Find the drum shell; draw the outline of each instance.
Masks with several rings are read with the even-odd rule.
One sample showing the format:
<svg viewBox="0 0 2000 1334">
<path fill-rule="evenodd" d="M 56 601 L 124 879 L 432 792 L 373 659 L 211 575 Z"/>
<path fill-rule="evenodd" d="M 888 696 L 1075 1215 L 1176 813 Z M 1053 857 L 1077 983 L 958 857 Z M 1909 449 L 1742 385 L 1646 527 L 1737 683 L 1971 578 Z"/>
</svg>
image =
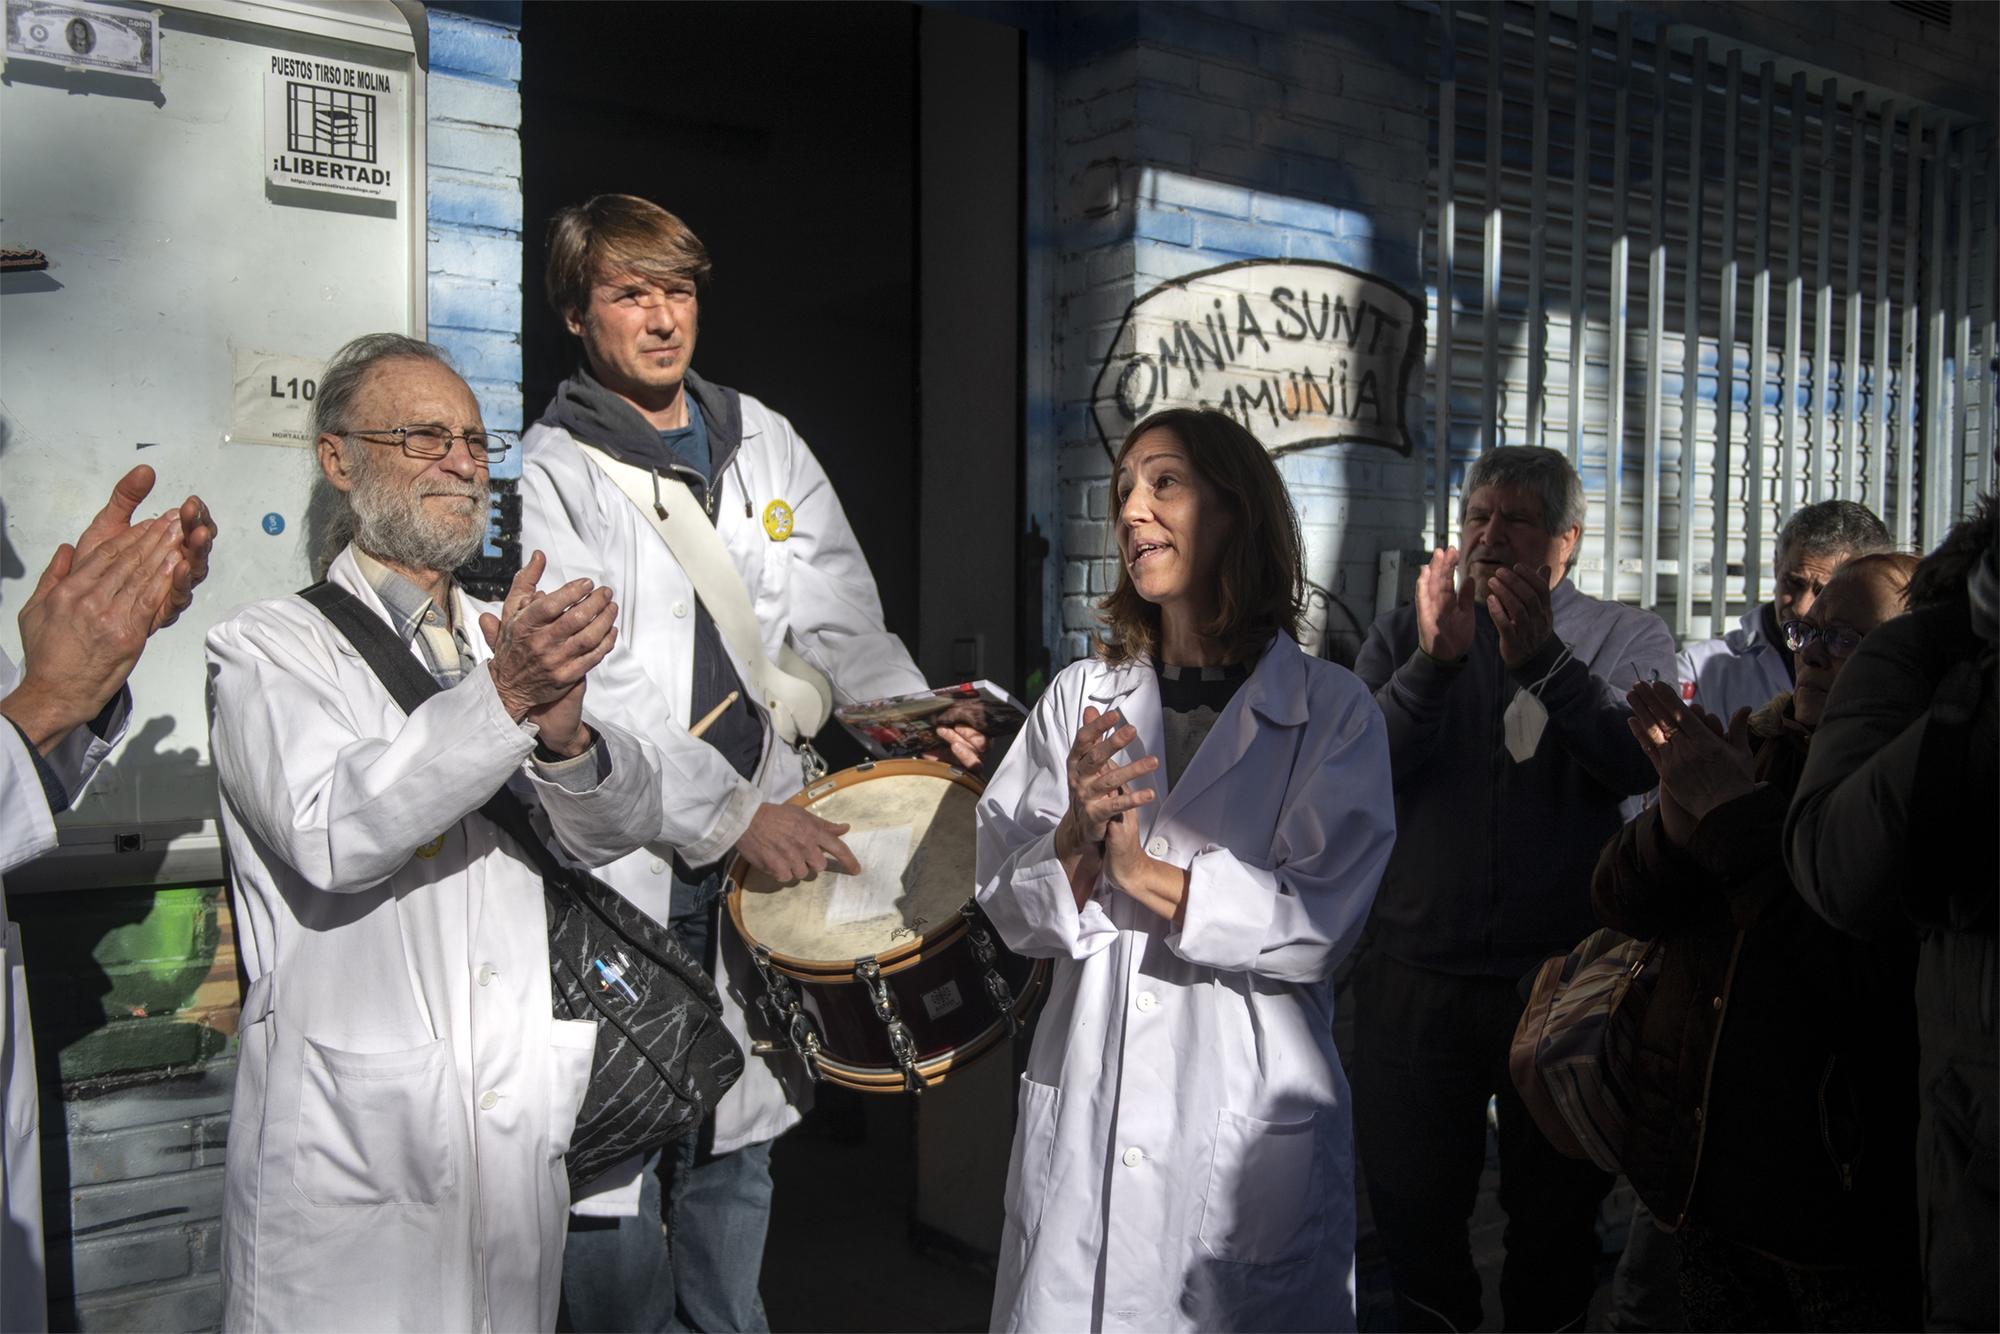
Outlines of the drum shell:
<svg viewBox="0 0 2000 1334">
<path fill-rule="evenodd" d="M 984 976 L 987 967 L 978 961 L 963 933 L 958 933 L 941 947 L 929 948 L 915 961 L 882 974 L 881 981 L 896 1003 L 899 1017 L 914 1037 L 919 1065 L 958 1051 L 965 1060 L 1006 1022 L 989 999 Z M 784 969 L 818 1030 L 824 1055 L 840 1065 L 871 1067 L 893 1075 L 898 1068 L 886 1025 L 876 1012 L 868 988 L 852 975 L 804 975 Z M 997 943 L 993 967 L 1008 984 L 1016 1018 L 1024 1022 L 1040 990 L 1035 961 L 1014 954 Z M 955 988 L 957 1004 L 934 1016 L 931 1011 L 950 999 L 948 988 Z"/>
</svg>

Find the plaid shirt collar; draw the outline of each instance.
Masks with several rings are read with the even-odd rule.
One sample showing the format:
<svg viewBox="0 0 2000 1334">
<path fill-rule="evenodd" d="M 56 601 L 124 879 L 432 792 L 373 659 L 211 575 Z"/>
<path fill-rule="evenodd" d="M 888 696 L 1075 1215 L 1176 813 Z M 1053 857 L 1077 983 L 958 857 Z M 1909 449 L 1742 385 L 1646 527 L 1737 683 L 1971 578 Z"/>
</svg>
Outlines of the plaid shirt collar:
<svg viewBox="0 0 2000 1334">
<path fill-rule="evenodd" d="M 366 582 L 381 600 L 389 614 L 391 625 L 401 640 L 407 643 L 416 637 L 425 617 L 435 606 L 431 597 L 411 581 L 382 564 L 356 545 L 353 552 L 357 566 Z M 448 574 L 444 594 L 447 607 L 445 614 L 449 618 L 454 585 Z"/>
</svg>

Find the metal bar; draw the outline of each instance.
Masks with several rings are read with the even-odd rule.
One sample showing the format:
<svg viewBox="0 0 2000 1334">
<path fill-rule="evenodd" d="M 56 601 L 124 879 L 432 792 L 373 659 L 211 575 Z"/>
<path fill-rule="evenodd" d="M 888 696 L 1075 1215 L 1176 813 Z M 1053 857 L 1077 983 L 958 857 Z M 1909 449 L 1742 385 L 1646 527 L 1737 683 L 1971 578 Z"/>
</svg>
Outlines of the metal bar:
<svg viewBox="0 0 2000 1334">
<path fill-rule="evenodd" d="M 1770 251 L 1772 178 L 1771 169 L 1775 81 L 1774 62 L 1766 61 L 1760 66 L 1758 104 L 1757 178 L 1758 186 L 1753 267 L 1751 350 L 1748 362 L 1751 378 L 1747 394 L 1748 430 L 1745 489 L 1745 602 L 1753 606 L 1761 602 L 1761 576 L 1765 556 L 1762 540 L 1765 494 L 1764 444 L 1766 421 L 1765 393 L 1768 380 L 1768 341 L 1771 299 Z"/>
<path fill-rule="evenodd" d="M 1894 158 L 1895 110 L 1892 101 L 1884 101 L 1877 113 L 1878 147 L 1878 181 L 1875 213 L 1877 228 L 1875 263 L 1874 363 L 1869 402 L 1868 446 L 1869 450 L 1868 485 L 1865 503 L 1879 515 L 1887 516 L 1886 487 L 1889 442 L 1887 436 L 1887 407 L 1890 373 L 1891 320 L 1894 312 L 1890 295 L 1889 243 L 1894 221 Z"/>
<path fill-rule="evenodd" d="M 2000 318 L 1996 318 L 1996 305 L 2000 305 L 2000 232 L 2000 168 L 1994 135 L 1988 132 L 1981 175 L 1985 189 L 1985 204 L 1982 211 L 1985 240 L 1982 297 L 1985 307 L 1983 354 L 1975 371 L 1984 387 L 1980 459 L 1982 495 L 1993 492 L 1996 480 L 1996 453 L 2000 448 L 2000 378 L 1991 365 L 2000 354 L 1995 335 L 2000 335 Z"/>
<path fill-rule="evenodd" d="M 1609 323 L 1609 371 L 1606 440 L 1606 480 L 1603 599 L 1618 600 L 1626 419 L 1625 400 L 1627 358 L 1630 246 L 1628 227 L 1630 86 L 1632 77 L 1632 16 L 1629 9 L 1619 14 L 1617 36 L 1617 74 L 1615 80 L 1613 154 L 1613 225 L 1610 252 Z"/>
<path fill-rule="evenodd" d="M 1689 154 L 1686 211 L 1687 250 L 1684 265 L 1683 310 L 1683 366 L 1676 544 L 1676 600 L 1673 627 L 1676 638 L 1684 640 L 1690 634 L 1695 576 L 1693 557 L 1694 502 L 1698 473 L 1696 457 L 1700 374 L 1704 209 L 1704 120 L 1708 81 L 1708 38 L 1699 36 L 1694 43 L 1690 73 L 1689 114 Z"/>
<path fill-rule="evenodd" d="M 1957 135 L 1958 166 L 1952 177 L 1959 200 L 1957 243 L 1951 248 L 1956 260 L 1956 289 L 1953 307 L 1955 328 L 1954 371 L 1951 384 L 1952 398 L 1951 460 L 1954 477 L 1964 470 L 1968 443 L 1968 376 L 1978 374 L 1971 357 L 1970 271 L 1973 253 L 1971 196 L 1973 183 L 1971 130 L 1962 128 Z M 1954 522 L 1960 514 L 1964 498 L 1961 487 L 1955 484 L 1944 500 L 1946 524 Z"/>
<path fill-rule="evenodd" d="M 1534 6 L 1534 70 L 1532 95 L 1532 145 L 1527 308 L 1528 334 L 1528 380 L 1526 410 L 1526 444 L 1541 445 L 1546 392 L 1547 331 L 1544 319 L 1543 278 L 1547 216 L 1548 162 L 1548 41 L 1549 5 L 1545 1 Z"/>
<path fill-rule="evenodd" d="M 1589 293 L 1587 277 L 1591 128 L 1591 76 L 1593 36 L 1590 0 L 1579 0 L 1576 16 L 1575 107 L 1573 149 L 1569 359 L 1568 398 L 1568 454 L 1572 467 L 1581 472 L 1584 417 L 1584 371 L 1589 320 Z M 1617 453 L 1607 448 L 1607 495 L 1610 490 L 1609 475 L 1617 466 Z"/>
<path fill-rule="evenodd" d="M 1435 546 L 1443 547 L 1450 541 L 1450 452 L 1455 293 L 1454 258 L 1456 224 L 1455 177 L 1456 140 L 1455 109 L 1457 80 L 1454 10 L 1450 2 L 1440 6 L 1441 22 L 1438 149 L 1439 199 L 1437 238 L 1437 317 L 1435 417 L 1433 451 L 1436 489 L 1434 527 Z"/>
<path fill-rule="evenodd" d="M 1657 565 L 1659 538 L 1659 464 L 1662 417 L 1663 369 L 1660 356 L 1663 339 L 1667 256 L 1665 229 L 1666 199 L 1666 123 L 1671 59 L 1667 25 L 1655 31 L 1652 48 L 1655 82 L 1652 112 L 1651 192 L 1652 196 L 1651 250 L 1649 254 L 1644 454 L 1642 468 L 1642 537 L 1640 606 L 1650 609 L 1658 604 Z"/>
<path fill-rule="evenodd" d="M 1915 539 L 1914 488 L 1915 433 L 1917 416 L 1915 392 L 1917 370 L 1916 357 L 1920 320 L 1917 298 L 1918 251 L 1922 212 L 1922 108 L 1914 107 L 1910 116 L 1906 155 L 1902 322 L 1900 331 L 1901 371 L 1898 383 L 1897 476 L 1895 517 L 1892 523 L 1886 513 L 1882 516 L 1890 525 L 1897 547 L 1908 550 Z"/>
<path fill-rule="evenodd" d="M 1803 147 L 1806 96 L 1803 72 L 1792 75 L 1790 104 L 1789 207 L 1783 387 L 1780 422 L 1780 524 L 1796 509 L 1797 451 L 1799 430 L 1798 387 L 1800 383 L 1800 345 L 1802 333 L 1803 276 L 1801 268 Z"/>
<path fill-rule="evenodd" d="M 1830 78 L 1823 83 L 1819 106 L 1820 123 L 1818 216 L 1819 224 L 1815 271 L 1814 336 L 1811 368 L 1812 396 L 1809 499 L 1814 502 L 1828 498 L 1827 476 L 1832 462 L 1829 405 L 1832 352 L 1831 342 L 1833 307 L 1831 281 L 1832 218 L 1835 211 L 1834 199 L 1836 140 L 1837 81 Z"/>
<path fill-rule="evenodd" d="M 1926 300 L 1926 355 L 1922 373 L 1925 384 L 1925 415 L 1923 435 L 1922 532 L 1923 550 L 1929 550 L 1941 539 L 1950 514 L 1946 499 L 1953 470 L 1944 405 L 1949 380 L 1945 369 L 1946 313 L 1943 282 L 1946 255 L 1947 183 L 1950 145 L 1947 127 L 1941 123 L 1933 133 L 1935 148 L 1931 176 L 1930 202 L 1932 239 L 1927 267 Z"/>
<path fill-rule="evenodd" d="M 1719 305 L 1715 447 L 1710 471 L 1713 548 L 1710 593 L 1710 635 L 1719 639 L 1726 633 L 1728 617 L 1727 579 L 1731 500 L 1737 307 L 1740 270 L 1738 247 L 1738 124 L 1741 113 L 1741 52 L 1732 46 L 1727 55 L 1724 112 L 1724 148 L 1723 257 Z"/>
<path fill-rule="evenodd" d="M 1489 34 L 1487 77 L 1487 112 L 1486 213 L 1483 244 L 1482 311 L 1483 328 L 1481 453 L 1494 448 L 1498 442 L 1499 351 L 1500 336 L 1499 294 L 1501 289 L 1503 229 L 1501 186 L 1504 50 L 1504 10 L 1497 7 L 1486 11 Z"/>
<path fill-rule="evenodd" d="M 1845 354 L 1839 403 L 1841 455 L 1837 494 L 1859 502 L 1862 492 L 1857 473 L 1859 453 L 1862 303 L 1862 197 L 1864 193 L 1865 95 L 1859 91 L 1853 95 L 1850 117 L 1851 145 L 1848 191 L 1848 242 L 1846 264 Z"/>
</svg>

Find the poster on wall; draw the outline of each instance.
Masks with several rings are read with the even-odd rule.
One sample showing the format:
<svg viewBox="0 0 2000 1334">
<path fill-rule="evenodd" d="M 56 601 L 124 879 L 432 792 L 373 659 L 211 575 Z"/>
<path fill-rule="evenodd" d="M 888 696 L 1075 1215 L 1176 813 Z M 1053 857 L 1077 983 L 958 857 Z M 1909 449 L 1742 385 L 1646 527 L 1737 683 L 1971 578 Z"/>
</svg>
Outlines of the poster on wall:
<svg viewBox="0 0 2000 1334">
<path fill-rule="evenodd" d="M 1422 307 L 1411 294 L 1361 270 L 1325 261 L 1252 259 L 1192 273 L 1153 288 L 1129 307 L 1092 390 L 1092 413 L 1101 443 L 1113 453 L 1133 424 L 1150 413 L 1172 407 L 1217 408 L 1248 428 L 1273 453 L 1326 444 L 1366 444 L 1409 455 L 1413 447 L 1405 409 L 1407 389 L 1423 351 Z"/>
<path fill-rule="evenodd" d="M 407 91 L 404 74 L 343 61 L 271 54 L 264 77 L 266 179 L 272 186 L 394 202 L 404 197 L 403 155 Z"/>
<path fill-rule="evenodd" d="M 319 378 L 326 364 L 324 360 L 238 349 L 234 351 L 234 381 L 230 427 L 224 438 L 226 443 L 306 447 L 315 442 L 310 418 Z"/>
<path fill-rule="evenodd" d="M 127 9 L 75 0 L 6 0 L 5 59 L 0 59 L 0 70 L 12 59 L 57 65 L 65 68 L 160 80 L 159 12 Z"/>
</svg>

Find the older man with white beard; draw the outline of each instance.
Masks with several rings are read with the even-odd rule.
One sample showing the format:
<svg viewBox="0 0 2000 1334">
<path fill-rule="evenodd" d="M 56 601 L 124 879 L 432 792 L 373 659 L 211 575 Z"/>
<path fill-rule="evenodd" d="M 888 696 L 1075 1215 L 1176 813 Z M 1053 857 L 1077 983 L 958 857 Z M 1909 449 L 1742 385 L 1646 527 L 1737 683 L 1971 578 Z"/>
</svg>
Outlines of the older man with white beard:
<svg viewBox="0 0 2000 1334">
<path fill-rule="evenodd" d="M 406 716 L 353 645 L 316 606 L 297 596 L 254 603 L 211 631 L 208 646 L 214 693 L 213 751 L 220 779 L 240 945 L 250 980 L 227 1158 L 223 1274 L 228 1329 L 553 1329 L 569 1196 L 563 1158 L 591 1070 L 596 1025 L 553 1017 L 542 879 L 528 853 L 480 811 L 503 785 L 538 807 L 562 852 L 589 865 L 623 856 L 662 825 L 660 761 L 652 745 L 584 715 L 585 676 L 617 639 L 610 591 L 580 579 L 538 594 L 538 552 L 497 607 L 456 589 L 451 572 L 480 548 L 487 520 L 487 466 L 509 443 L 483 427 L 473 394 L 430 344 L 386 333 L 350 342 L 327 368 L 315 404 L 318 464 L 350 512 L 352 539 L 331 563 L 327 582 L 381 621 L 443 689 Z"/>
</svg>

